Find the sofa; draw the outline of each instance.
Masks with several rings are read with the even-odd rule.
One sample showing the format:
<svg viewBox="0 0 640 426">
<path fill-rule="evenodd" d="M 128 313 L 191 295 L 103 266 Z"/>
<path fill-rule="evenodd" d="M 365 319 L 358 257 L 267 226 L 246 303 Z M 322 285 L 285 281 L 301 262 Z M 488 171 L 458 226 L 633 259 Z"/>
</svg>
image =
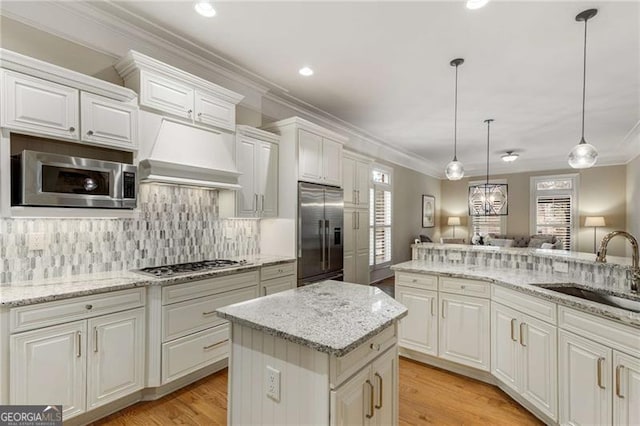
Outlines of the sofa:
<svg viewBox="0 0 640 426">
<path fill-rule="evenodd" d="M 552 235 L 544 234 L 538 234 L 527 236 L 501 235 L 499 234 L 489 234 L 485 241 L 485 245 L 489 245 L 506 247 L 510 247 L 527 248 L 525 247 L 537 248 L 563 249 L 563 242 L 561 238 Z"/>
</svg>

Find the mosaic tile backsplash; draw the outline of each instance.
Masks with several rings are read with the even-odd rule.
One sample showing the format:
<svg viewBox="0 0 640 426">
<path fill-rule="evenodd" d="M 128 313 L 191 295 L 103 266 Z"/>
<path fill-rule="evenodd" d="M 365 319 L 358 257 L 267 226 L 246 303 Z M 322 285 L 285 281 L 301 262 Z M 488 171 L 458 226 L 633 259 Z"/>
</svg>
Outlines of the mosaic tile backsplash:
<svg viewBox="0 0 640 426">
<path fill-rule="evenodd" d="M 259 221 L 248 219 L 219 219 L 218 191 L 206 189 L 156 184 L 140 184 L 138 203 L 140 216 L 134 219 L 0 219 L 0 284 L 69 276 L 79 274 L 136 269 L 149 266 L 195 261 L 207 258 L 223 258 L 259 255 Z M 28 251 L 27 240 L 28 233 L 44 233 L 46 237 L 46 250 Z"/>
<path fill-rule="evenodd" d="M 567 255 L 539 254 L 533 250 L 525 248 L 519 249 L 501 249 L 497 251 L 483 251 L 477 250 L 470 246 L 467 250 L 461 246 L 451 247 L 428 243 L 413 246 L 412 255 L 412 260 L 424 260 L 430 262 L 442 264 L 452 264 L 469 266 L 492 267 L 519 269 L 558 274 L 554 269 L 554 262 L 567 263 L 568 273 L 563 273 L 567 278 L 567 282 L 580 282 L 604 289 L 630 291 L 632 274 L 629 267 L 608 263 L 596 263 L 592 260 L 581 259 L 583 253 L 578 253 L 574 259 Z"/>
</svg>

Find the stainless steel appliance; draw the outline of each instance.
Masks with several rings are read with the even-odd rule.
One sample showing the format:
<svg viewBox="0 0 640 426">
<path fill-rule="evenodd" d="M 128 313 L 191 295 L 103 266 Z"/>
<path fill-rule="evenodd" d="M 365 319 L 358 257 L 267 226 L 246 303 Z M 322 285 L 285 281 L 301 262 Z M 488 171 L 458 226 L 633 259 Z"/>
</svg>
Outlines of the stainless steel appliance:
<svg viewBox="0 0 640 426">
<path fill-rule="evenodd" d="M 298 186 L 298 286 L 309 284 L 328 279 L 342 280 L 343 276 L 343 190 L 339 188 L 300 182 Z"/>
<path fill-rule="evenodd" d="M 195 262 L 168 265 L 164 265 L 155 267 L 149 267 L 133 271 L 140 273 L 157 277 L 165 277 L 183 274 L 195 272 L 200 272 L 248 265 L 246 260 L 237 261 L 224 259 L 215 259 L 211 260 L 206 260 Z"/>
<path fill-rule="evenodd" d="M 137 167 L 128 164 L 25 150 L 12 157 L 12 205 L 105 208 L 132 209 L 136 207 L 137 185 Z"/>
</svg>

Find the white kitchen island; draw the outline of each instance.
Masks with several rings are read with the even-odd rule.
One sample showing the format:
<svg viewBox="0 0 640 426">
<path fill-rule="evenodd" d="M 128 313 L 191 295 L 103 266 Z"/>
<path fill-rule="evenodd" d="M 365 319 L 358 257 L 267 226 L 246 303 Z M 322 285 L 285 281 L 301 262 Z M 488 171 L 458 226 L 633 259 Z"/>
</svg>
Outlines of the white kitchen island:
<svg viewBox="0 0 640 426">
<path fill-rule="evenodd" d="M 230 321 L 232 326 L 229 374 L 229 425 L 263 424 L 295 425 L 396 425 L 398 421 L 398 376 L 397 321 L 408 313 L 405 307 L 375 287 L 333 281 L 332 280 L 217 309 L 218 315 Z"/>
</svg>

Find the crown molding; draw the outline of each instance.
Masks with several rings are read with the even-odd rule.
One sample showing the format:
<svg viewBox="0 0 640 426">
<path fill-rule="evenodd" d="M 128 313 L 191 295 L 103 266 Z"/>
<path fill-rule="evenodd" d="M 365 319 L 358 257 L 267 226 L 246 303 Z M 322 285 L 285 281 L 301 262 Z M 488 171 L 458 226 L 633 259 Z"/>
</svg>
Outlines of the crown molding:
<svg viewBox="0 0 640 426">
<path fill-rule="evenodd" d="M 277 134 L 250 126 L 246 125 L 236 125 L 236 135 L 241 135 L 268 142 L 277 144 L 280 142 L 280 138 Z"/>
</svg>

